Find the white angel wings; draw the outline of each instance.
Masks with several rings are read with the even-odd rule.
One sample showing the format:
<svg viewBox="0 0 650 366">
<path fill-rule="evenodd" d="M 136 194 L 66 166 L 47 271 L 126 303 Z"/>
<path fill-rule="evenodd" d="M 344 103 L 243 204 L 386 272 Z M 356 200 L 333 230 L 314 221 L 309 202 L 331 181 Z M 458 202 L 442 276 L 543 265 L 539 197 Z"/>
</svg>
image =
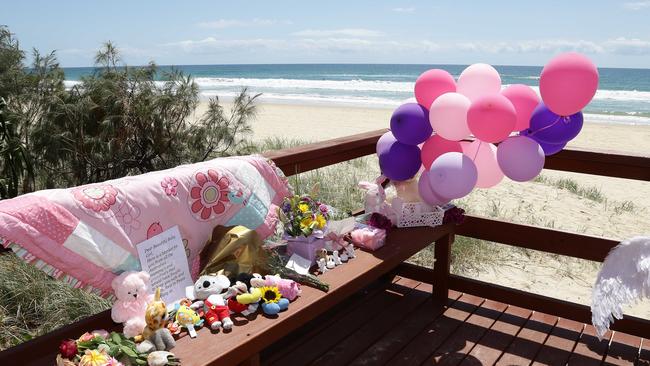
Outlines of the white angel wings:
<svg viewBox="0 0 650 366">
<path fill-rule="evenodd" d="M 592 292 L 592 322 L 600 338 L 606 333 L 614 319 L 622 319 L 624 305 L 633 304 L 642 299 L 650 296 L 650 237 L 642 237 L 638 236 L 622 242 L 612 249 L 603 263 Z"/>
</svg>

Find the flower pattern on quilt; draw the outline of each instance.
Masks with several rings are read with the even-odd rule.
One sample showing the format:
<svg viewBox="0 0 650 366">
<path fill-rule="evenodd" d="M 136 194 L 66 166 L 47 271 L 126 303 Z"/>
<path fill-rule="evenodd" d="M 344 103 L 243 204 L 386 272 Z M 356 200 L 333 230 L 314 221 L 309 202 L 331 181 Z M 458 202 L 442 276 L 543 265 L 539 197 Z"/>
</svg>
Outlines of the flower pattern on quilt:
<svg viewBox="0 0 650 366">
<path fill-rule="evenodd" d="M 227 177 L 219 175 L 214 169 L 209 169 L 206 174 L 202 172 L 195 173 L 195 185 L 191 187 L 190 194 L 190 208 L 195 218 L 205 221 L 224 213 L 230 204 L 228 197 L 230 182 Z"/>
<path fill-rule="evenodd" d="M 141 227 L 141 223 L 138 219 L 141 213 L 140 208 L 131 205 L 127 203 L 125 203 L 118 209 L 115 215 L 119 223 L 128 235 L 131 235 L 132 232 L 139 229 Z"/>
<path fill-rule="evenodd" d="M 171 177 L 168 176 L 163 179 L 160 184 L 167 196 L 176 196 L 177 194 L 177 190 L 178 182 L 175 178 Z"/>
<path fill-rule="evenodd" d="M 108 211 L 116 202 L 118 192 L 111 184 L 97 184 L 95 185 L 84 186 L 74 189 L 72 193 L 75 199 L 81 203 L 83 207 L 94 212 Z"/>
</svg>

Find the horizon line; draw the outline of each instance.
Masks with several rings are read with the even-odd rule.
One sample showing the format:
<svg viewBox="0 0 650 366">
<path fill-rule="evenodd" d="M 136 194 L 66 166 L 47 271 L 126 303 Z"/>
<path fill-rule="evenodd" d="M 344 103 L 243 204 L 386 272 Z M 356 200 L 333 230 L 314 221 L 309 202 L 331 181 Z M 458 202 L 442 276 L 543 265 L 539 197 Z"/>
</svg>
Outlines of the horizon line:
<svg viewBox="0 0 650 366">
<path fill-rule="evenodd" d="M 157 67 L 199 66 L 261 66 L 282 65 L 286 66 L 291 65 L 391 65 L 414 66 L 468 66 L 474 63 L 366 63 L 362 62 L 358 63 L 327 63 L 312 62 L 290 63 L 232 63 L 210 64 L 158 64 L 154 62 Z M 543 68 L 545 65 L 519 65 L 497 64 L 490 64 L 491 66 L 498 67 L 532 67 Z M 650 68 L 634 67 L 623 67 L 597 66 L 598 69 L 620 69 L 643 70 L 649 70 Z M 93 66 L 64 66 L 60 65 L 60 67 L 64 69 L 77 68 L 101 68 L 101 66 L 91 65 Z M 119 67 L 144 67 L 149 66 L 146 64 L 139 65 L 124 65 Z"/>
</svg>

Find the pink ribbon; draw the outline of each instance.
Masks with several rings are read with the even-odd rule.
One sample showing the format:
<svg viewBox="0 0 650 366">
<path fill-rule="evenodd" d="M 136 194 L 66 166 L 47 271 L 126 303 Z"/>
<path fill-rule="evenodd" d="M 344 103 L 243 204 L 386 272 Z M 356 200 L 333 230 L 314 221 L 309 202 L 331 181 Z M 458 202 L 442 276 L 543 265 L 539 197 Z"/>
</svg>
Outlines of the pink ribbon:
<svg viewBox="0 0 650 366">
<path fill-rule="evenodd" d="M 348 244 L 346 240 L 345 239 L 345 235 L 347 234 L 341 235 L 339 235 L 333 232 L 329 232 L 324 238 L 338 245 L 337 249 L 333 247 L 332 249 L 339 250 L 345 248 Z"/>
</svg>

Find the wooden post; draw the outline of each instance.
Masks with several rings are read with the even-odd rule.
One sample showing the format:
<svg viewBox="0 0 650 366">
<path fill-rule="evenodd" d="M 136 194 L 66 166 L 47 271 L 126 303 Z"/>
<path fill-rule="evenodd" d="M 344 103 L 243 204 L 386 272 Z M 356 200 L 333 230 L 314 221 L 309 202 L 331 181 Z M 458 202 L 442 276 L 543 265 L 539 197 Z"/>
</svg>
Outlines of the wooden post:
<svg viewBox="0 0 650 366">
<path fill-rule="evenodd" d="M 436 241 L 434 248 L 434 256 L 435 260 L 433 274 L 433 294 L 434 302 L 438 304 L 446 304 L 448 298 L 451 255 L 451 247 L 454 240 L 454 233 L 449 233 Z"/>
</svg>

